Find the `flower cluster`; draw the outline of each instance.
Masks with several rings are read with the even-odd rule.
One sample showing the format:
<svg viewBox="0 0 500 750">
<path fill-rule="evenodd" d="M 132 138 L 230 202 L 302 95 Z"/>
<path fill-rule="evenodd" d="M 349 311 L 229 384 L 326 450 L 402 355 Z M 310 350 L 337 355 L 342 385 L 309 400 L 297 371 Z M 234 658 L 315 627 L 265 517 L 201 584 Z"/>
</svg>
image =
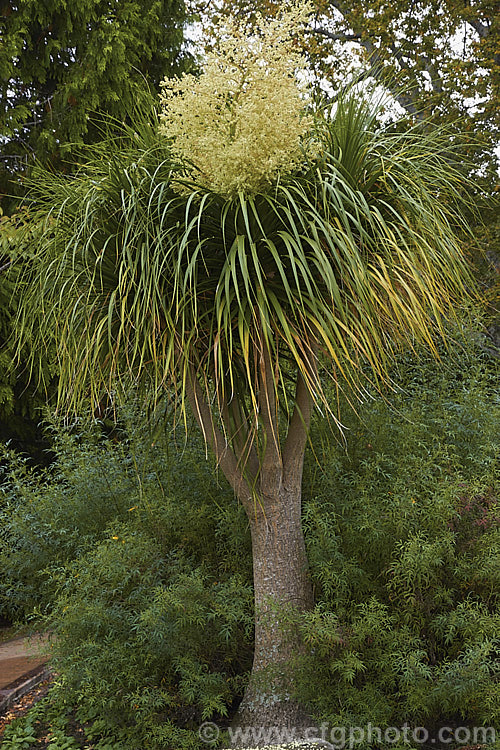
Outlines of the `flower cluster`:
<svg viewBox="0 0 500 750">
<path fill-rule="evenodd" d="M 217 48 L 207 53 L 204 71 L 199 77 L 187 74 L 176 80 L 164 80 L 161 98 L 161 132 L 171 140 L 174 153 L 186 163 L 189 177 L 206 188 L 229 198 L 240 192 L 255 193 L 266 188 L 280 174 L 289 173 L 297 169 L 304 157 L 306 137 L 311 128 L 311 118 L 306 112 L 305 61 L 297 50 L 296 37 L 300 27 L 306 23 L 311 11 L 310 4 L 302 1 L 291 4 L 278 18 L 267 21 L 259 19 L 257 32 L 249 37 L 237 19 L 230 19 L 221 30 Z"/>
</svg>

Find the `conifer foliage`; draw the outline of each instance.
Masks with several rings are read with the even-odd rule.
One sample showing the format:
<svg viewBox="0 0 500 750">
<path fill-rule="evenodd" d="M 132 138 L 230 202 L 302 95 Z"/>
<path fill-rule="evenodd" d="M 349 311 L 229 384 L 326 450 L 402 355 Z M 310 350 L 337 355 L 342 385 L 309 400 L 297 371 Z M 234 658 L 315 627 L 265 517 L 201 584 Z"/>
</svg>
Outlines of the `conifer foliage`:
<svg viewBox="0 0 500 750">
<path fill-rule="evenodd" d="M 33 155 L 54 157 L 60 153 L 65 154 L 76 144 L 89 139 L 89 114 L 105 110 L 121 119 L 129 112 L 135 98 L 134 87 L 138 82 L 156 86 L 161 78 L 178 70 L 182 60 L 183 24 L 186 17 L 183 0 L 74 0 L 69 3 L 62 0 L 25 0 L 21 2 L 7 0 L 0 6 L 0 23 L 2 42 L 0 49 L 0 130 L 9 139 L 2 147 L 2 160 L 8 172 L 21 170 Z"/>
</svg>

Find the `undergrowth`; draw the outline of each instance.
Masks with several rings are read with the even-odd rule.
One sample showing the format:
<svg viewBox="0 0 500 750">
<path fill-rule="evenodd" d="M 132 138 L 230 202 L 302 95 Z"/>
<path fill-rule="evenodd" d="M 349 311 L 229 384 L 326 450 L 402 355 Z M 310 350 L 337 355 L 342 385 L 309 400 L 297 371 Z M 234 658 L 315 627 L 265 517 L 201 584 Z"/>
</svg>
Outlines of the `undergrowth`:
<svg viewBox="0 0 500 750">
<path fill-rule="evenodd" d="M 399 361 L 398 390 L 368 399 L 356 412 L 344 410 L 345 434 L 341 440 L 322 418 L 315 421 L 304 479 L 304 527 L 317 605 L 301 622 L 307 652 L 297 658 L 297 691 L 319 726 L 379 727 L 424 726 L 432 733 L 438 726 L 496 726 L 500 717 L 498 593 L 500 589 L 498 470 L 498 395 L 492 361 L 464 352 L 444 354 L 441 363 Z M 196 730 L 205 719 L 227 726 L 242 695 L 251 663 L 253 626 L 250 540 L 245 516 L 206 458 L 202 442 L 169 433 L 153 440 L 136 412 L 127 418 L 120 439 L 104 439 L 94 433 L 55 431 L 57 461 L 52 468 L 36 475 L 13 454 L 5 454 L 0 519 L 2 580 L 0 594 L 4 612 L 24 618 L 36 613 L 53 632 L 53 664 L 58 676 L 48 702 L 9 728 L 4 740 L 5 750 L 15 750 L 14 733 L 33 725 L 33 716 L 56 716 L 62 740 L 69 722 L 76 721 L 85 735 L 68 735 L 97 750 L 178 749 L 202 747 Z"/>
</svg>

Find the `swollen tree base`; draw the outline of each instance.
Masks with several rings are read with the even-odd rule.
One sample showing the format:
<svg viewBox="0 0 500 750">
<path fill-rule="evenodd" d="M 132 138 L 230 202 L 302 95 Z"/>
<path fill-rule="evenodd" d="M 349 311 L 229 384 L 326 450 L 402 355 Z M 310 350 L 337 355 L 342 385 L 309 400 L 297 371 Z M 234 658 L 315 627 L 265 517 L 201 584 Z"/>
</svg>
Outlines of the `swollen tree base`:
<svg viewBox="0 0 500 750">
<path fill-rule="evenodd" d="M 313 721 L 304 709 L 296 701 L 273 698 L 269 695 L 265 698 L 256 696 L 254 701 L 249 697 L 247 692 L 244 701 L 240 707 L 232 724 L 230 732 L 231 748 L 263 747 L 268 746 L 284 745 L 294 742 L 303 742 L 310 734 Z"/>
</svg>

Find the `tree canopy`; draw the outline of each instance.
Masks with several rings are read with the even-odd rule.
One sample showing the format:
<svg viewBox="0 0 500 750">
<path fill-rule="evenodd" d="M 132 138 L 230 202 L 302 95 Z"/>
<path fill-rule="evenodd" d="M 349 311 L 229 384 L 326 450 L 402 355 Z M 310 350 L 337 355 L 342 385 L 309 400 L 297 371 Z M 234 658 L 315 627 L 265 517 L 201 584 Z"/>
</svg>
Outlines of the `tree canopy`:
<svg viewBox="0 0 500 750">
<path fill-rule="evenodd" d="M 467 268 L 456 232 L 463 177 L 453 165 L 453 144 L 438 129 L 396 128 L 384 122 L 375 100 L 345 94 L 319 108 L 300 82 L 307 80 L 305 59 L 298 52 L 295 35 L 308 19 L 310 4 L 296 1 L 276 19 L 262 23 L 258 34 L 249 35 L 235 17 L 221 27 L 217 48 L 207 55 L 205 71 L 166 83 L 160 109 L 134 119 L 129 127 L 88 148 L 88 159 L 74 176 L 40 170 L 32 184 L 32 211 L 42 229 L 31 269 L 20 282 L 19 337 L 34 342 L 34 358 L 55 335 L 60 366 L 60 393 L 70 407 L 140 384 L 155 398 L 175 400 L 180 415 L 189 406 L 229 483 L 246 511 L 252 537 L 256 623 L 254 666 L 237 721 L 242 725 L 308 727 L 302 707 L 288 697 L 294 692 L 289 655 L 300 648 L 301 637 L 287 629 L 286 613 L 307 611 L 314 603 L 301 524 L 302 469 L 313 407 L 318 404 L 336 414 L 318 371 L 323 365 L 338 386 L 344 380 L 357 387 L 385 377 L 394 350 L 422 341 L 435 348 L 435 335 L 444 335 L 445 323 L 469 296 Z"/>
<path fill-rule="evenodd" d="M 19 299 L 11 296 L 12 284 L 21 262 L 31 267 L 23 242 L 33 247 L 36 227 L 27 213 L 15 213 L 24 190 L 22 179 L 28 175 L 37 160 L 63 172 L 74 169 L 79 147 L 102 138 L 99 122 L 103 115 L 125 120 L 147 88 L 157 90 L 163 76 L 180 72 L 191 59 L 183 46 L 185 15 L 184 0 L 76 0 L 68 3 L 64 0 L 6 0 L 0 3 L 0 129 L 3 136 L 0 143 L 0 434 L 4 440 L 15 439 L 17 445 L 32 454 L 42 434 L 37 426 L 40 419 L 39 409 L 46 401 L 47 391 L 39 388 L 38 372 L 29 376 L 22 364 L 13 370 L 12 326 Z M 43 351 L 45 384 L 51 382 L 53 345 Z M 22 361 L 32 344 L 28 341 Z"/>
</svg>

